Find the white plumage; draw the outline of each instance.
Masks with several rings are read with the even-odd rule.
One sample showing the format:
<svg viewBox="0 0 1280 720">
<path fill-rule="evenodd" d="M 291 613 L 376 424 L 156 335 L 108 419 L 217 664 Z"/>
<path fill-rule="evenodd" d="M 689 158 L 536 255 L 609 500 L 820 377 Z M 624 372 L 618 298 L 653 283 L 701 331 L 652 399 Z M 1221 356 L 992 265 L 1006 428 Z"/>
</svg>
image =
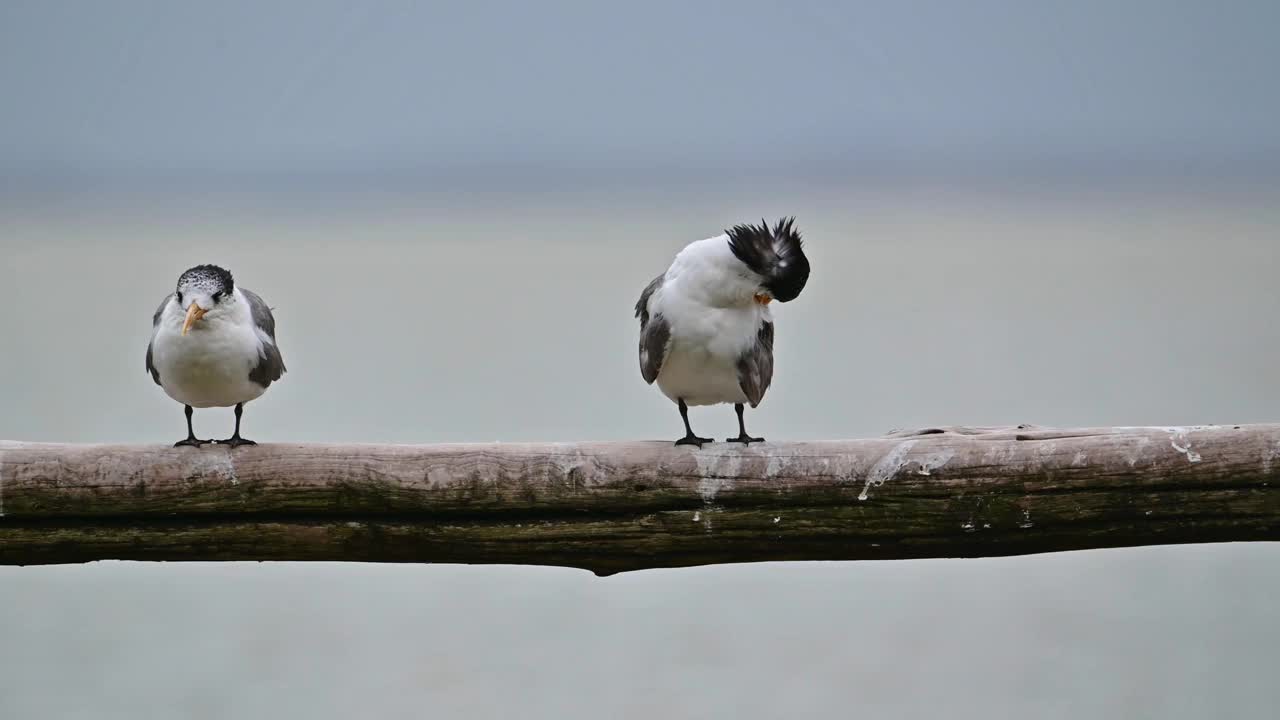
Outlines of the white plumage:
<svg viewBox="0 0 1280 720">
<path fill-rule="evenodd" d="M 709 440 L 695 435 L 688 422 L 687 406 L 734 403 L 739 423 L 739 436 L 730 441 L 746 443 L 762 441 L 747 434 L 743 417 L 745 404 L 756 408 L 772 382 L 774 329 L 769 303 L 775 299 L 786 303 L 799 295 L 807 281 L 810 269 L 792 219 L 783 219 L 772 229 L 767 224 L 735 226 L 724 234 L 692 243 L 678 253 L 668 270 L 645 287 L 635 309 L 640 322 L 639 357 L 642 377 L 679 406 L 686 433 L 676 444 L 701 445 Z"/>
<path fill-rule="evenodd" d="M 267 388 L 249 379 L 250 373 L 262 360 L 264 344 L 275 342 L 255 327 L 247 299 L 240 288 L 235 288 L 222 311 L 210 311 L 183 336 L 182 329 L 187 310 L 171 295 L 161 312 L 152 340 L 152 362 L 160 378 L 160 385 L 168 396 L 180 403 L 198 408 L 229 407 L 257 399 Z"/>
<path fill-rule="evenodd" d="M 255 444 L 239 435 L 244 404 L 257 398 L 286 371 L 275 337 L 275 323 L 270 309 L 256 293 L 237 287 L 231 273 L 212 264 L 190 268 L 180 276 L 175 292 L 166 297 L 153 316 L 153 332 L 146 354 L 146 369 L 167 395 L 185 406 L 187 437 L 176 445 L 197 447 L 210 441 L 196 439 L 192 426 L 192 408 L 235 407 L 236 427 L 234 434 L 224 442 L 233 446 Z"/>
<path fill-rule="evenodd" d="M 748 399 L 739 380 L 738 359 L 756 344 L 761 324 L 773 321 L 770 309 L 754 299 L 763 280 L 732 254 L 726 234 L 692 243 L 679 253 L 666 273 L 660 286 L 649 296 L 647 309 L 650 315 L 664 317 L 670 329 L 669 347 L 655 382 L 662 393 L 675 403 L 682 399 L 691 406 L 725 403 L 747 403 Z"/>
</svg>

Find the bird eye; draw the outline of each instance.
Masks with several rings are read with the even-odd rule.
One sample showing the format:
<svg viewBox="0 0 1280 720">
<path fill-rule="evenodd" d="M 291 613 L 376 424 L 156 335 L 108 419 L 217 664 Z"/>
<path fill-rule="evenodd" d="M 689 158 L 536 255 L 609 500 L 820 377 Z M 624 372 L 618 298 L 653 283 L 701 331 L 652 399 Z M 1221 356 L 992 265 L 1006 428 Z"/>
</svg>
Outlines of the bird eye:
<svg viewBox="0 0 1280 720">
<path fill-rule="evenodd" d="M 179 292 L 176 292 L 176 299 L 179 304 L 182 304 L 183 300 L 183 296 L 180 290 Z"/>
<path fill-rule="evenodd" d="M 223 291 L 216 291 L 212 296 L 212 298 L 215 303 L 220 301 L 224 295 Z"/>
</svg>

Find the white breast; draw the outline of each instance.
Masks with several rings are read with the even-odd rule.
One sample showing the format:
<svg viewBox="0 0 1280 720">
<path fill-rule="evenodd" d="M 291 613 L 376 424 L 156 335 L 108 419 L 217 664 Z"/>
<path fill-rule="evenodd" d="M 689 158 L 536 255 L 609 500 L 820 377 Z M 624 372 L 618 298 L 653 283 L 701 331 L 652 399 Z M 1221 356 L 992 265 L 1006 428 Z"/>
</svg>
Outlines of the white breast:
<svg viewBox="0 0 1280 720">
<path fill-rule="evenodd" d="M 692 243 L 679 254 L 664 277 L 663 285 L 650 299 L 650 314 L 662 314 L 671 331 L 671 344 L 656 381 L 660 390 L 673 401 L 683 399 L 690 405 L 748 402 L 738 380 L 737 362 L 740 356 L 755 343 L 762 323 L 771 320 L 770 309 L 753 301 L 760 280 L 732 254 L 725 235 Z"/>
<path fill-rule="evenodd" d="M 226 407 L 250 401 L 262 395 L 266 389 L 249 379 L 249 374 L 259 361 L 261 341 L 248 312 L 247 302 L 239 301 L 235 312 L 219 318 L 208 317 L 193 325 L 186 337 L 181 334 L 182 315 L 177 303 L 171 301 L 164 312 L 152 342 L 153 364 L 159 374 L 162 388 L 173 400 L 195 407 Z"/>
</svg>

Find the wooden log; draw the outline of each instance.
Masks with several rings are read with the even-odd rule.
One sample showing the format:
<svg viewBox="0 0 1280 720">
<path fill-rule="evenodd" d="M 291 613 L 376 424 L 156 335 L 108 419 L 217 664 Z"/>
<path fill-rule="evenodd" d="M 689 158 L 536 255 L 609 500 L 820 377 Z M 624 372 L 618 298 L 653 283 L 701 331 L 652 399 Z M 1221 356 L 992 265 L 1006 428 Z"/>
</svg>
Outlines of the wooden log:
<svg viewBox="0 0 1280 720">
<path fill-rule="evenodd" d="M 1272 483 L 1280 468 L 1280 425 L 1150 428 L 935 428 L 864 440 L 673 447 L 669 442 L 423 445 L 263 445 L 243 448 L 81 445 L 0 442 L 0 564 L 76 563 L 101 559 L 162 560 L 315 560 L 540 564 L 584 568 L 602 574 L 648 568 L 776 560 L 835 560 L 994 556 L 1139 545 L 1280 539 L 1280 492 Z"/>
</svg>

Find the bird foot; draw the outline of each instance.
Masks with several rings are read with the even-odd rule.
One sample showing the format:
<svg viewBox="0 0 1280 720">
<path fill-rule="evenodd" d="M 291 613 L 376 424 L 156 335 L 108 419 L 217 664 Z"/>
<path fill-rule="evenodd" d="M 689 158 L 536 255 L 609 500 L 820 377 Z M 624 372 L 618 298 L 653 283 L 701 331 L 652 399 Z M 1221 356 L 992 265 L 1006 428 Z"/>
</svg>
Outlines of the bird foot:
<svg viewBox="0 0 1280 720">
<path fill-rule="evenodd" d="M 675 441 L 675 446 L 688 445 L 694 445 L 700 448 L 705 444 L 714 442 L 713 438 L 706 438 L 700 437 L 690 434 Z"/>
<path fill-rule="evenodd" d="M 726 442 L 735 443 L 741 443 L 747 446 L 751 443 L 762 443 L 766 440 L 762 437 L 752 437 L 744 433 L 736 438 L 730 438 L 726 439 Z"/>
<path fill-rule="evenodd" d="M 232 437 L 224 440 L 215 441 L 218 445 L 227 445 L 233 448 L 244 446 L 252 446 L 258 444 L 254 441 L 242 438 L 237 436 Z"/>
<path fill-rule="evenodd" d="M 205 444 L 212 444 L 214 440 L 203 440 L 192 437 L 188 437 L 175 443 L 173 447 L 184 447 L 189 446 L 198 448 Z"/>
</svg>

